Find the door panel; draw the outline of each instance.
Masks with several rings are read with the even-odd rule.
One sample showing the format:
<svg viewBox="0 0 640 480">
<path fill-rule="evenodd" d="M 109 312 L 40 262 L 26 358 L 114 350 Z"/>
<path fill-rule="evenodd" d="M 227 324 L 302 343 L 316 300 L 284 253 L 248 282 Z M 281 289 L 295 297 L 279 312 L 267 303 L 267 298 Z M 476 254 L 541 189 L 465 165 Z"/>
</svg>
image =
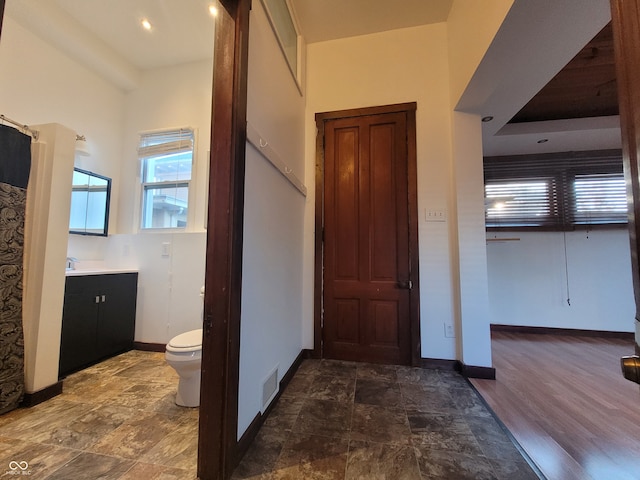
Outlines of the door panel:
<svg viewBox="0 0 640 480">
<path fill-rule="evenodd" d="M 323 349 L 325 357 L 383 363 L 409 364 L 411 360 L 411 343 L 410 290 L 401 287 L 410 281 L 407 128 L 406 113 L 402 112 L 328 120 L 325 124 L 324 233 L 324 277 L 323 304 L 324 308 Z"/>
</svg>

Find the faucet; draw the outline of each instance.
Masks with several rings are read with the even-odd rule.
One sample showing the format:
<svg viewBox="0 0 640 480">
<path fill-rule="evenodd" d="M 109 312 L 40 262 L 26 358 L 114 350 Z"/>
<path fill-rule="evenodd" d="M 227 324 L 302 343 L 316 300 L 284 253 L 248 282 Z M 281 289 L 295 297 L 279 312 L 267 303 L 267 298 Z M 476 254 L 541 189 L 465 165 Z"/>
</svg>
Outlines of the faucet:
<svg viewBox="0 0 640 480">
<path fill-rule="evenodd" d="M 69 270 L 75 270 L 75 263 L 78 261 L 77 258 L 73 257 L 67 257 L 66 260 L 66 269 Z"/>
</svg>

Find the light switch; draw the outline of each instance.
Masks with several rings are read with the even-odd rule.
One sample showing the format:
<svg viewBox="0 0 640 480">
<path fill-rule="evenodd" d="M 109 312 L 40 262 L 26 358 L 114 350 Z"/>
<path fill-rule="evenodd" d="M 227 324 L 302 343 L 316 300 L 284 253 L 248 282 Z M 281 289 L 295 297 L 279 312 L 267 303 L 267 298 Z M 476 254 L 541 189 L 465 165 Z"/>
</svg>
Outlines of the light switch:
<svg viewBox="0 0 640 480">
<path fill-rule="evenodd" d="M 435 210 L 425 209 L 425 222 L 446 222 L 447 218 L 445 210 Z"/>
<path fill-rule="evenodd" d="M 162 245 L 161 256 L 164 257 L 169 257 L 171 254 L 171 243 L 169 242 L 163 242 Z"/>
</svg>

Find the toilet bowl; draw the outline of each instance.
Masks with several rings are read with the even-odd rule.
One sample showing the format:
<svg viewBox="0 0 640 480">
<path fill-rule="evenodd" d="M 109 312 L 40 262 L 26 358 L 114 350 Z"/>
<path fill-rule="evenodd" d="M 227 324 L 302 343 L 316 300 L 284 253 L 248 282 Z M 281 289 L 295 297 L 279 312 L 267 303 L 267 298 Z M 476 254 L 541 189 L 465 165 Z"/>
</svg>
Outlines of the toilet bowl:
<svg viewBox="0 0 640 480">
<path fill-rule="evenodd" d="M 200 398 L 201 359 L 202 357 L 202 329 L 196 329 L 178 335 L 170 340 L 166 347 L 165 358 L 168 364 L 175 369 L 179 376 L 178 388 L 175 403 L 180 406 L 191 407 L 198 407 Z"/>
</svg>

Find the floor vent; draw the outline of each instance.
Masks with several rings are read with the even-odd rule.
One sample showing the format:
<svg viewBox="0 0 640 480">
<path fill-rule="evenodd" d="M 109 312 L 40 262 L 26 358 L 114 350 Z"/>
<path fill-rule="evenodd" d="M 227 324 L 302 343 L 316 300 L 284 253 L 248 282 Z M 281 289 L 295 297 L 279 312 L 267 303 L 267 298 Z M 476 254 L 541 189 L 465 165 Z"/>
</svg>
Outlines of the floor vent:
<svg viewBox="0 0 640 480">
<path fill-rule="evenodd" d="M 264 381 L 262 388 L 262 407 L 263 412 L 269 404 L 275 395 L 278 389 L 278 367 L 276 366 L 270 373 Z"/>
</svg>

